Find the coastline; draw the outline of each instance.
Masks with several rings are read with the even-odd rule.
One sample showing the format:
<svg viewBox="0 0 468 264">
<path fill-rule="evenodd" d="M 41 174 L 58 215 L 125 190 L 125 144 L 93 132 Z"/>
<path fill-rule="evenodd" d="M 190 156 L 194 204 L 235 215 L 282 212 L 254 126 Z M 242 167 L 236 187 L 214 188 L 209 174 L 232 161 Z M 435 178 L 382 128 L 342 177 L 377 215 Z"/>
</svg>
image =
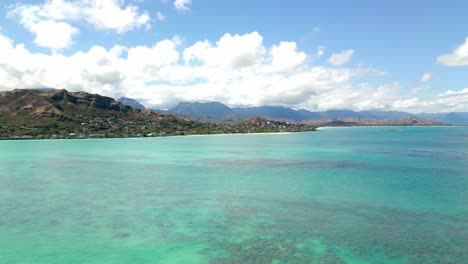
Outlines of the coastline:
<svg viewBox="0 0 468 264">
<path fill-rule="evenodd" d="M 192 137 L 215 136 L 224 136 L 237 135 L 241 136 L 258 135 L 286 135 L 295 133 L 306 132 L 316 132 L 322 130 L 348 128 L 387 128 L 391 129 L 416 128 L 427 128 L 431 127 L 436 128 L 462 128 L 468 126 L 458 125 L 452 125 L 430 126 L 417 126 L 419 125 L 411 126 L 393 126 L 389 125 L 385 126 L 374 126 L 371 125 L 367 126 L 324 126 L 316 127 L 315 130 L 295 131 L 269 132 L 263 132 L 241 133 L 229 133 L 197 134 L 173 135 L 142 136 L 116 137 L 86 137 L 78 138 L 80 137 L 70 138 L 0 138 L 0 141 L 26 141 L 49 140 L 85 140 L 108 139 L 143 139 L 154 138 L 177 137 Z"/>
<path fill-rule="evenodd" d="M 192 137 L 215 136 L 224 136 L 237 135 L 241 136 L 258 135 L 285 135 L 294 133 L 307 132 L 313 132 L 318 130 L 318 127 L 316 130 L 302 131 L 278 132 L 264 132 L 242 133 L 230 133 L 208 134 L 198 134 L 178 135 L 174 135 L 152 136 L 128 137 L 94 137 L 72 138 L 4 138 L 0 139 L 0 143 L 2 141 L 36 141 L 51 140 L 55 141 L 62 140 L 99 140 L 106 139 L 104 140 L 111 139 L 143 139 L 156 138 L 179 137 Z"/>
</svg>

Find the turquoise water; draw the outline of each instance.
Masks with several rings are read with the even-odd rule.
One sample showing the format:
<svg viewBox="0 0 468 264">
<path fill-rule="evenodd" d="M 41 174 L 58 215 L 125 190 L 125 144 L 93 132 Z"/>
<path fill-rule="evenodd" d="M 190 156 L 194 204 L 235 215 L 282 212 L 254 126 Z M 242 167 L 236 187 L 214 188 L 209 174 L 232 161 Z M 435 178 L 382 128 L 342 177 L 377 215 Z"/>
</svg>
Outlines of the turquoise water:
<svg viewBox="0 0 468 264">
<path fill-rule="evenodd" d="M 382 127 L 378 128 L 325 128 L 316 132 L 270 135 L 235 135 L 176 137 L 140 139 L 65 140 L 39 141 L 0 141 L 0 263 L 302 263 L 468 263 L 468 128 L 456 127 Z"/>
</svg>

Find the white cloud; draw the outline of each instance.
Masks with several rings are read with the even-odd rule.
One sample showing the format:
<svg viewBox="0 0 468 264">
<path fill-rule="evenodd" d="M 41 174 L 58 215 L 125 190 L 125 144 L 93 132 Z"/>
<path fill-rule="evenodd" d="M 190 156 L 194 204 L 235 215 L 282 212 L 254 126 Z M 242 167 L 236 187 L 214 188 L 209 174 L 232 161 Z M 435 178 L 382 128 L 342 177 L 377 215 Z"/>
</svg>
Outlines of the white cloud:
<svg viewBox="0 0 468 264">
<path fill-rule="evenodd" d="M 79 1 L 61 0 L 47 0 L 42 4 L 17 4 L 8 8 L 8 15 L 18 19 L 21 24 L 28 30 L 36 34 L 36 43 L 41 46 L 56 49 L 61 49 L 69 46 L 72 42 L 72 37 L 80 32 L 73 24 L 83 22 L 87 23 L 100 30 L 111 30 L 121 34 L 142 27 L 150 27 L 150 18 L 147 12 L 140 12 L 137 6 L 129 4 L 127 6 L 123 0 L 83 0 Z M 52 32 L 59 33 L 64 36 L 51 36 Z M 47 29 L 46 25 L 53 28 Z"/>
<path fill-rule="evenodd" d="M 307 57 L 306 53 L 297 51 L 297 46 L 295 42 L 282 42 L 278 45 L 273 45 L 270 50 L 271 57 L 272 61 L 271 63 L 275 71 L 284 71 L 293 70 L 299 67 L 305 63 Z"/>
<path fill-rule="evenodd" d="M 55 50 L 59 50 L 67 47 L 71 45 L 73 36 L 79 33 L 78 29 L 64 22 L 58 22 L 47 20 L 49 21 L 41 21 L 37 23 L 31 25 L 30 30 L 36 34 L 35 42 L 38 46 L 50 48 Z"/>
<path fill-rule="evenodd" d="M 460 91 L 452 91 L 450 90 L 443 94 L 437 95 L 437 96 L 425 99 L 416 98 L 412 98 L 400 100 L 396 100 L 393 106 L 394 108 L 414 112 L 447 112 L 468 111 L 468 87 Z"/>
<path fill-rule="evenodd" d="M 207 40 L 197 42 L 192 46 L 184 50 L 184 59 L 187 64 L 197 64 L 202 63 L 212 67 L 237 68 L 249 67 L 262 62 L 265 52 L 265 48 L 263 45 L 263 37 L 256 32 L 243 35 L 237 35 L 225 34 L 214 46 Z"/>
<path fill-rule="evenodd" d="M 320 94 L 311 99 L 316 102 L 318 109 L 336 109 L 371 110 L 388 110 L 392 108 L 392 103 L 401 96 L 400 92 L 400 85 L 397 83 L 393 83 L 374 86 L 364 83 L 354 86 L 347 81 L 340 86 L 326 93 Z"/>
<path fill-rule="evenodd" d="M 177 10 L 181 12 L 185 12 L 190 10 L 189 6 L 191 5 L 192 1 L 193 0 L 175 0 L 174 2 L 174 6 Z"/>
<path fill-rule="evenodd" d="M 162 22 L 166 20 L 166 16 L 162 13 L 161 12 L 157 12 L 156 14 L 156 18 L 157 20 Z"/>
<path fill-rule="evenodd" d="M 246 35 L 236 35 L 226 34 L 213 44 L 207 40 L 183 47 L 177 38 L 162 40 L 151 46 L 137 46 L 133 47 L 115 46 L 110 49 L 95 46 L 86 51 L 79 51 L 69 56 L 54 53 L 50 55 L 30 52 L 21 44 L 16 44 L 10 39 L 0 34 L 0 90 L 8 90 L 16 88 L 52 87 L 78 91 L 82 90 L 113 97 L 128 96 L 139 100 L 147 106 L 162 108 L 169 107 L 181 101 L 220 101 L 232 106 L 247 105 L 277 105 L 314 110 L 345 108 L 358 110 L 371 109 L 392 109 L 418 111 L 437 109 L 468 110 L 468 89 L 460 91 L 450 91 L 433 99 L 411 98 L 415 95 L 403 93 L 397 83 L 385 84 L 377 86 L 364 83 L 356 84 L 361 77 L 380 75 L 376 70 L 362 67 L 348 68 L 340 68 L 312 65 L 307 58 L 313 56 L 299 50 L 294 42 L 281 42 L 270 47 L 265 46 L 261 35 L 254 32 Z"/>
<path fill-rule="evenodd" d="M 99 29 L 108 30 L 113 30 L 121 34 L 122 34 L 143 26 L 149 26 L 150 18 L 147 12 L 139 13 L 138 7 L 131 5 L 123 6 L 124 1 L 118 0 L 94 0 L 92 1 L 88 1 L 89 5 L 84 5 L 80 8 L 85 20 L 90 24 L 95 26 Z"/>
<path fill-rule="evenodd" d="M 420 79 L 420 82 L 427 82 L 431 80 L 433 76 L 433 74 L 428 72 L 424 72 L 426 73 L 423 73 Z"/>
<path fill-rule="evenodd" d="M 173 65 L 177 63 L 179 59 L 179 54 L 177 50 L 174 42 L 170 40 L 162 40 L 152 47 L 141 46 L 133 47 L 128 49 L 127 62 L 128 64 L 133 65 L 132 72 L 137 71 L 133 74 L 139 75 L 138 71 L 143 75 L 140 77 L 150 78 L 159 74 L 162 67 Z"/>
<path fill-rule="evenodd" d="M 334 66 L 340 66 L 346 64 L 351 58 L 354 53 L 354 50 L 352 49 L 348 49 L 350 50 L 346 50 L 339 53 L 332 54 L 328 60 L 328 64 L 329 63 Z"/>
<path fill-rule="evenodd" d="M 468 37 L 467 37 L 464 44 L 461 45 L 454 49 L 452 53 L 442 55 L 437 57 L 437 63 L 442 64 L 440 65 L 451 67 L 460 66 L 464 66 L 468 65 Z"/>
<path fill-rule="evenodd" d="M 468 88 L 466 88 L 464 89 L 459 91 L 455 91 L 449 90 L 444 94 L 441 95 L 444 96 L 459 95 L 468 95 Z"/>
</svg>

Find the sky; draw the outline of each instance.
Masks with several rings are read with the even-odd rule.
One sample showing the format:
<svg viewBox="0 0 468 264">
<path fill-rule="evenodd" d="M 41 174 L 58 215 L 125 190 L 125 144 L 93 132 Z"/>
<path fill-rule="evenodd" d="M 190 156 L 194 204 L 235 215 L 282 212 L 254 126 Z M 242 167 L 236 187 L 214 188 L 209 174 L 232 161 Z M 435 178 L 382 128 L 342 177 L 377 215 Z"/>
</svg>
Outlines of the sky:
<svg viewBox="0 0 468 264">
<path fill-rule="evenodd" d="M 334 109 L 373 110 L 395 110 L 413 112 L 437 112 L 468 111 L 468 1 L 373 1 L 358 0 L 354 1 L 258 0 L 215 1 L 211 0 L 57 0 L 15 1 L 5 0 L 1 2 L 0 31 L 0 90 L 47 87 L 95 93 L 116 98 L 123 96 L 136 99 L 148 107 L 166 109 L 182 101 L 197 102 L 219 101 L 230 106 L 249 106 L 274 105 L 314 111 Z"/>
</svg>

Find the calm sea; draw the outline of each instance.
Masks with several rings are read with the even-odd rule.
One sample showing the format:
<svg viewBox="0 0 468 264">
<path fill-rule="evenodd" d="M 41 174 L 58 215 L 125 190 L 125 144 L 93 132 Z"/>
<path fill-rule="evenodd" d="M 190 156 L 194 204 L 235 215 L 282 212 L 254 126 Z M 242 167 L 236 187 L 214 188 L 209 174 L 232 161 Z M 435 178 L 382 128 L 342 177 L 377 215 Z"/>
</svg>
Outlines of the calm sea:
<svg viewBox="0 0 468 264">
<path fill-rule="evenodd" d="M 12 141 L 0 141 L 0 263 L 68 263 L 182 263 L 426 263 L 468 263 L 468 127 L 381 127 L 377 128 L 325 128 L 315 132 L 270 135 L 240 135 L 202 136 L 130 139 Z"/>
</svg>

